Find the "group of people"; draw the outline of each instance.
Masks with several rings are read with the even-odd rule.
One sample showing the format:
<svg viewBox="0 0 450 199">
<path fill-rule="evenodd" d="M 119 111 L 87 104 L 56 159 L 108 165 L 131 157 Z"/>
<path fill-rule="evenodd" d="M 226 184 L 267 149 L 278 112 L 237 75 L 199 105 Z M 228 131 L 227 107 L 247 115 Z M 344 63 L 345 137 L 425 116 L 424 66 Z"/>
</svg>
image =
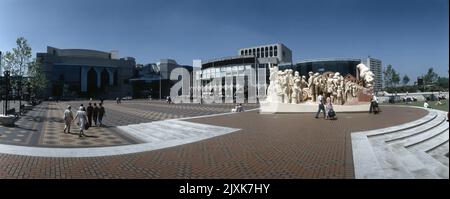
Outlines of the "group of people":
<svg viewBox="0 0 450 199">
<path fill-rule="evenodd" d="M 244 108 L 243 108 L 242 104 L 239 104 L 235 106 L 236 107 L 231 110 L 233 112 L 244 112 Z"/>
<path fill-rule="evenodd" d="M 77 124 L 78 124 L 80 128 L 79 137 L 81 137 L 85 136 L 84 131 L 88 129 L 89 127 L 94 126 L 103 126 L 102 120 L 105 115 L 105 108 L 104 108 L 102 103 L 99 103 L 98 107 L 97 104 L 93 102 L 93 107 L 91 102 L 87 108 L 86 109 L 82 103 L 76 113 L 75 118 L 73 115 L 70 104 L 64 112 L 64 114 L 63 118 L 65 122 L 64 134 L 65 133 L 70 133 L 71 125 L 73 122 L 78 120 Z"/>
<path fill-rule="evenodd" d="M 318 103 L 318 110 L 316 114 L 315 118 L 318 118 L 319 115 L 322 110 L 323 114 L 323 115 L 325 119 L 337 119 L 336 116 L 336 114 L 333 108 L 333 105 L 330 97 L 328 97 L 326 98 L 326 102 L 324 102 L 323 97 L 322 95 L 318 95 L 317 99 Z"/>
<path fill-rule="evenodd" d="M 329 97 L 327 97 L 325 102 L 324 102 L 322 94 L 317 97 L 318 105 L 318 110 L 316 114 L 315 118 L 318 118 L 320 112 L 323 112 L 324 118 L 327 119 L 337 119 L 336 114 L 336 113 L 333 108 L 333 104 L 331 98 Z M 380 112 L 380 111 L 378 103 L 378 98 L 373 93 L 371 100 L 370 106 L 369 113 L 373 113 L 376 114 Z"/>
</svg>

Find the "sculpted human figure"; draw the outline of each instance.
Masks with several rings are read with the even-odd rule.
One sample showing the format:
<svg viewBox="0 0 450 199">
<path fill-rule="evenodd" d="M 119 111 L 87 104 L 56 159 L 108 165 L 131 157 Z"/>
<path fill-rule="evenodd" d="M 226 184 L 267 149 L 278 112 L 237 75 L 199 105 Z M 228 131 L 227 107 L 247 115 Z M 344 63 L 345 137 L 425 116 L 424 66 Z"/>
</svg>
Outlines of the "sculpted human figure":
<svg viewBox="0 0 450 199">
<path fill-rule="evenodd" d="M 339 85 L 337 88 L 337 94 L 336 98 L 337 96 L 337 101 L 339 105 L 342 105 L 343 104 L 342 91 L 342 87 Z"/>
<path fill-rule="evenodd" d="M 277 89 L 278 79 L 278 68 L 277 66 L 271 67 L 273 66 L 269 65 L 270 74 L 269 78 L 270 82 L 268 87 L 267 90 L 268 101 L 272 102 L 272 100 L 276 97 L 277 93 Z"/>
<path fill-rule="evenodd" d="M 314 82 L 313 82 L 315 77 L 312 71 L 311 71 L 307 74 L 309 74 L 308 85 L 309 93 L 311 100 L 315 101 Z"/>
<path fill-rule="evenodd" d="M 314 76 L 315 77 L 313 81 L 314 83 L 314 100 L 312 101 L 316 101 L 317 97 L 320 93 L 319 94 L 320 88 L 320 84 L 322 77 L 319 73 L 315 73 Z"/>
<path fill-rule="evenodd" d="M 287 69 L 287 77 L 288 87 L 287 91 L 288 101 L 285 103 L 289 103 L 292 99 L 292 95 L 294 84 L 294 79 L 293 70 L 291 69 Z"/>
<path fill-rule="evenodd" d="M 331 97 L 333 92 L 334 87 L 333 86 L 333 74 L 329 74 L 327 79 L 326 86 L 326 95 L 327 97 Z"/>
<path fill-rule="evenodd" d="M 298 71 L 295 71 L 295 74 L 293 78 L 293 84 L 291 98 L 291 102 L 292 104 L 296 104 L 300 102 L 301 102 L 301 79 Z"/>
</svg>

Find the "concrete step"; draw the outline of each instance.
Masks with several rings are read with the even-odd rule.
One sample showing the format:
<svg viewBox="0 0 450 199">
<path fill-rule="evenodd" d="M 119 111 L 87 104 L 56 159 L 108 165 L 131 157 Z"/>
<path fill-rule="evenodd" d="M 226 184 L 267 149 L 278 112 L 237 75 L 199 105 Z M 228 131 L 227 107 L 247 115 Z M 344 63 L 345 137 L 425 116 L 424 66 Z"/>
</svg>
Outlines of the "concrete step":
<svg viewBox="0 0 450 199">
<path fill-rule="evenodd" d="M 400 131 L 405 130 L 419 126 L 431 121 L 431 120 L 435 119 L 438 115 L 438 113 L 434 111 L 429 111 L 429 113 L 424 117 L 418 120 L 411 122 L 395 126 L 381 129 L 372 130 L 368 131 L 364 131 L 367 136 L 370 137 L 379 136 L 397 132 Z"/>
<path fill-rule="evenodd" d="M 446 142 L 446 143 L 428 152 L 428 154 L 432 156 L 434 158 L 439 161 L 443 164 L 448 167 L 449 165 L 449 159 L 448 155 L 449 151 L 449 142 Z"/>
<path fill-rule="evenodd" d="M 398 159 L 398 158 L 397 154 L 392 151 L 391 147 L 387 145 L 385 145 L 381 146 L 373 147 L 374 152 L 378 161 L 383 172 L 385 177 L 389 179 L 414 179 L 416 176 L 416 174 L 412 173 L 409 169 L 402 164 L 402 160 Z M 411 161 L 413 160 L 409 160 L 407 161 Z"/>
<path fill-rule="evenodd" d="M 428 169 L 434 173 L 434 174 L 440 178 L 447 179 L 449 179 L 449 168 L 438 161 L 434 158 L 425 152 L 423 151 L 414 150 L 410 150 L 411 152 L 415 154 L 416 158 L 418 158 L 423 164 L 427 165 Z"/>
<path fill-rule="evenodd" d="M 386 143 L 394 142 L 403 140 L 408 138 L 428 131 L 444 123 L 445 119 L 445 116 L 441 114 L 437 114 L 439 115 L 433 119 L 432 120 L 421 125 L 416 127 L 405 130 L 399 131 L 385 136 Z"/>
<path fill-rule="evenodd" d="M 445 123 L 444 123 L 430 130 L 419 134 L 402 141 L 403 142 L 405 147 L 411 147 L 414 145 L 416 145 L 434 138 L 440 134 L 445 132 L 447 130 L 448 132 L 449 126 Z"/>
<path fill-rule="evenodd" d="M 414 178 L 419 179 L 437 179 L 440 177 L 433 173 L 432 168 L 428 168 L 430 167 L 419 160 L 416 156 L 416 155 L 405 148 L 403 146 L 400 142 L 396 144 L 391 145 L 390 144 L 391 150 L 395 155 L 395 157 L 403 166 L 405 168 L 411 173 L 414 175 Z"/>
<path fill-rule="evenodd" d="M 444 133 L 439 134 L 432 138 L 414 145 L 412 145 L 409 147 L 406 148 L 411 149 L 427 152 L 430 151 L 441 145 L 442 145 L 449 141 L 449 131 L 448 129 L 443 132 Z"/>
</svg>

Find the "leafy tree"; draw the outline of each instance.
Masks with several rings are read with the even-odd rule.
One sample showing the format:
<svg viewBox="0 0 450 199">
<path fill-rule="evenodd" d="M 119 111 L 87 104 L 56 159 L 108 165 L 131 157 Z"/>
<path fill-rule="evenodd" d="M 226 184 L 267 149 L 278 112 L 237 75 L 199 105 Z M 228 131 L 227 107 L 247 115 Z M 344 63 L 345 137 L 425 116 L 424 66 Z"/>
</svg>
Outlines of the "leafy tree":
<svg viewBox="0 0 450 199">
<path fill-rule="evenodd" d="M 396 87 L 400 82 L 400 74 L 398 73 L 393 69 L 392 78 L 392 82 Z"/>
<path fill-rule="evenodd" d="M 43 71 L 41 67 L 36 60 L 32 58 L 32 50 L 27 41 L 24 37 L 19 37 L 16 41 L 17 47 L 12 49 L 12 52 L 6 52 L 3 58 L 4 70 L 8 70 L 11 72 L 11 76 L 15 76 L 28 77 L 28 79 L 23 81 L 20 79 L 22 85 L 22 90 L 26 89 L 24 87 L 26 85 L 30 85 L 35 92 L 39 92 L 47 86 L 47 80 Z M 18 79 L 11 82 L 12 86 L 18 88 Z"/>
<path fill-rule="evenodd" d="M 427 72 L 423 77 L 424 84 L 433 84 L 437 83 L 439 77 L 438 74 L 435 73 L 433 68 L 431 68 L 433 67 L 429 68 Z"/>
<path fill-rule="evenodd" d="M 402 80 L 404 86 L 405 86 L 409 83 L 410 79 L 406 74 L 405 74 Z"/>
<path fill-rule="evenodd" d="M 389 64 L 384 70 L 383 72 L 383 76 L 385 85 L 385 87 L 392 87 L 392 82 L 393 70 L 392 65 Z"/>
<path fill-rule="evenodd" d="M 438 83 L 437 81 L 439 87 L 443 88 L 448 90 L 449 88 L 449 78 L 447 77 L 439 77 L 438 79 Z"/>
</svg>

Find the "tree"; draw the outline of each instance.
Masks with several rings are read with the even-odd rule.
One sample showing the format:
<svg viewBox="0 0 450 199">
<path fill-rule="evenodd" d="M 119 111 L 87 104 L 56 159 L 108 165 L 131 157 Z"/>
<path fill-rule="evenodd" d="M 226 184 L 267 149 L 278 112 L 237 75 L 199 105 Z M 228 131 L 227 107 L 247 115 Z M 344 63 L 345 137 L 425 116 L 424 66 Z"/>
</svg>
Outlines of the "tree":
<svg viewBox="0 0 450 199">
<path fill-rule="evenodd" d="M 17 48 L 12 48 L 12 52 L 6 52 L 4 58 L 4 68 L 5 70 L 9 70 L 12 76 L 25 76 L 29 63 L 32 62 L 32 53 L 31 48 L 28 44 L 26 39 L 22 37 L 20 37 L 16 40 Z"/>
<path fill-rule="evenodd" d="M 48 81 L 43 70 L 41 65 L 34 59 L 33 62 L 30 63 L 28 69 L 28 73 L 29 77 L 28 81 L 31 88 L 35 93 L 40 93 L 47 87 Z"/>
<path fill-rule="evenodd" d="M 393 70 L 392 65 L 388 64 L 390 65 L 387 65 L 387 68 L 383 71 L 383 75 L 385 86 L 385 87 L 389 88 L 387 87 L 392 87 L 392 80 Z"/>
<path fill-rule="evenodd" d="M 21 81 L 22 86 L 29 84 L 35 92 L 39 92 L 47 86 L 47 80 L 43 71 L 41 67 L 36 60 L 32 58 L 32 50 L 27 41 L 24 37 L 19 37 L 16 41 L 17 47 L 12 49 L 12 52 L 6 52 L 3 58 L 4 62 L 4 69 L 10 71 L 12 76 L 29 77 L 24 83 L 21 79 L 17 79 L 11 82 L 12 87 L 18 87 L 18 81 Z"/>
<path fill-rule="evenodd" d="M 405 87 L 409 82 L 410 80 L 410 78 L 405 74 L 402 80 L 402 81 Z"/>
<path fill-rule="evenodd" d="M 438 74 L 435 73 L 433 68 L 431 68 L 433 67 L 429 68 L 427 72 L 423 77 L 424 84 L 433 84 L 437 83 L 439 77 Z"/>
<path fill-rule="evenodd" d="M 392 75 L 392 83 L 395 85 L 393 86 L 397 86 L 400 82 L 400 74 L 398 73 L 393 69 L 391 70 L 393 70 Z"/>
</svg>

